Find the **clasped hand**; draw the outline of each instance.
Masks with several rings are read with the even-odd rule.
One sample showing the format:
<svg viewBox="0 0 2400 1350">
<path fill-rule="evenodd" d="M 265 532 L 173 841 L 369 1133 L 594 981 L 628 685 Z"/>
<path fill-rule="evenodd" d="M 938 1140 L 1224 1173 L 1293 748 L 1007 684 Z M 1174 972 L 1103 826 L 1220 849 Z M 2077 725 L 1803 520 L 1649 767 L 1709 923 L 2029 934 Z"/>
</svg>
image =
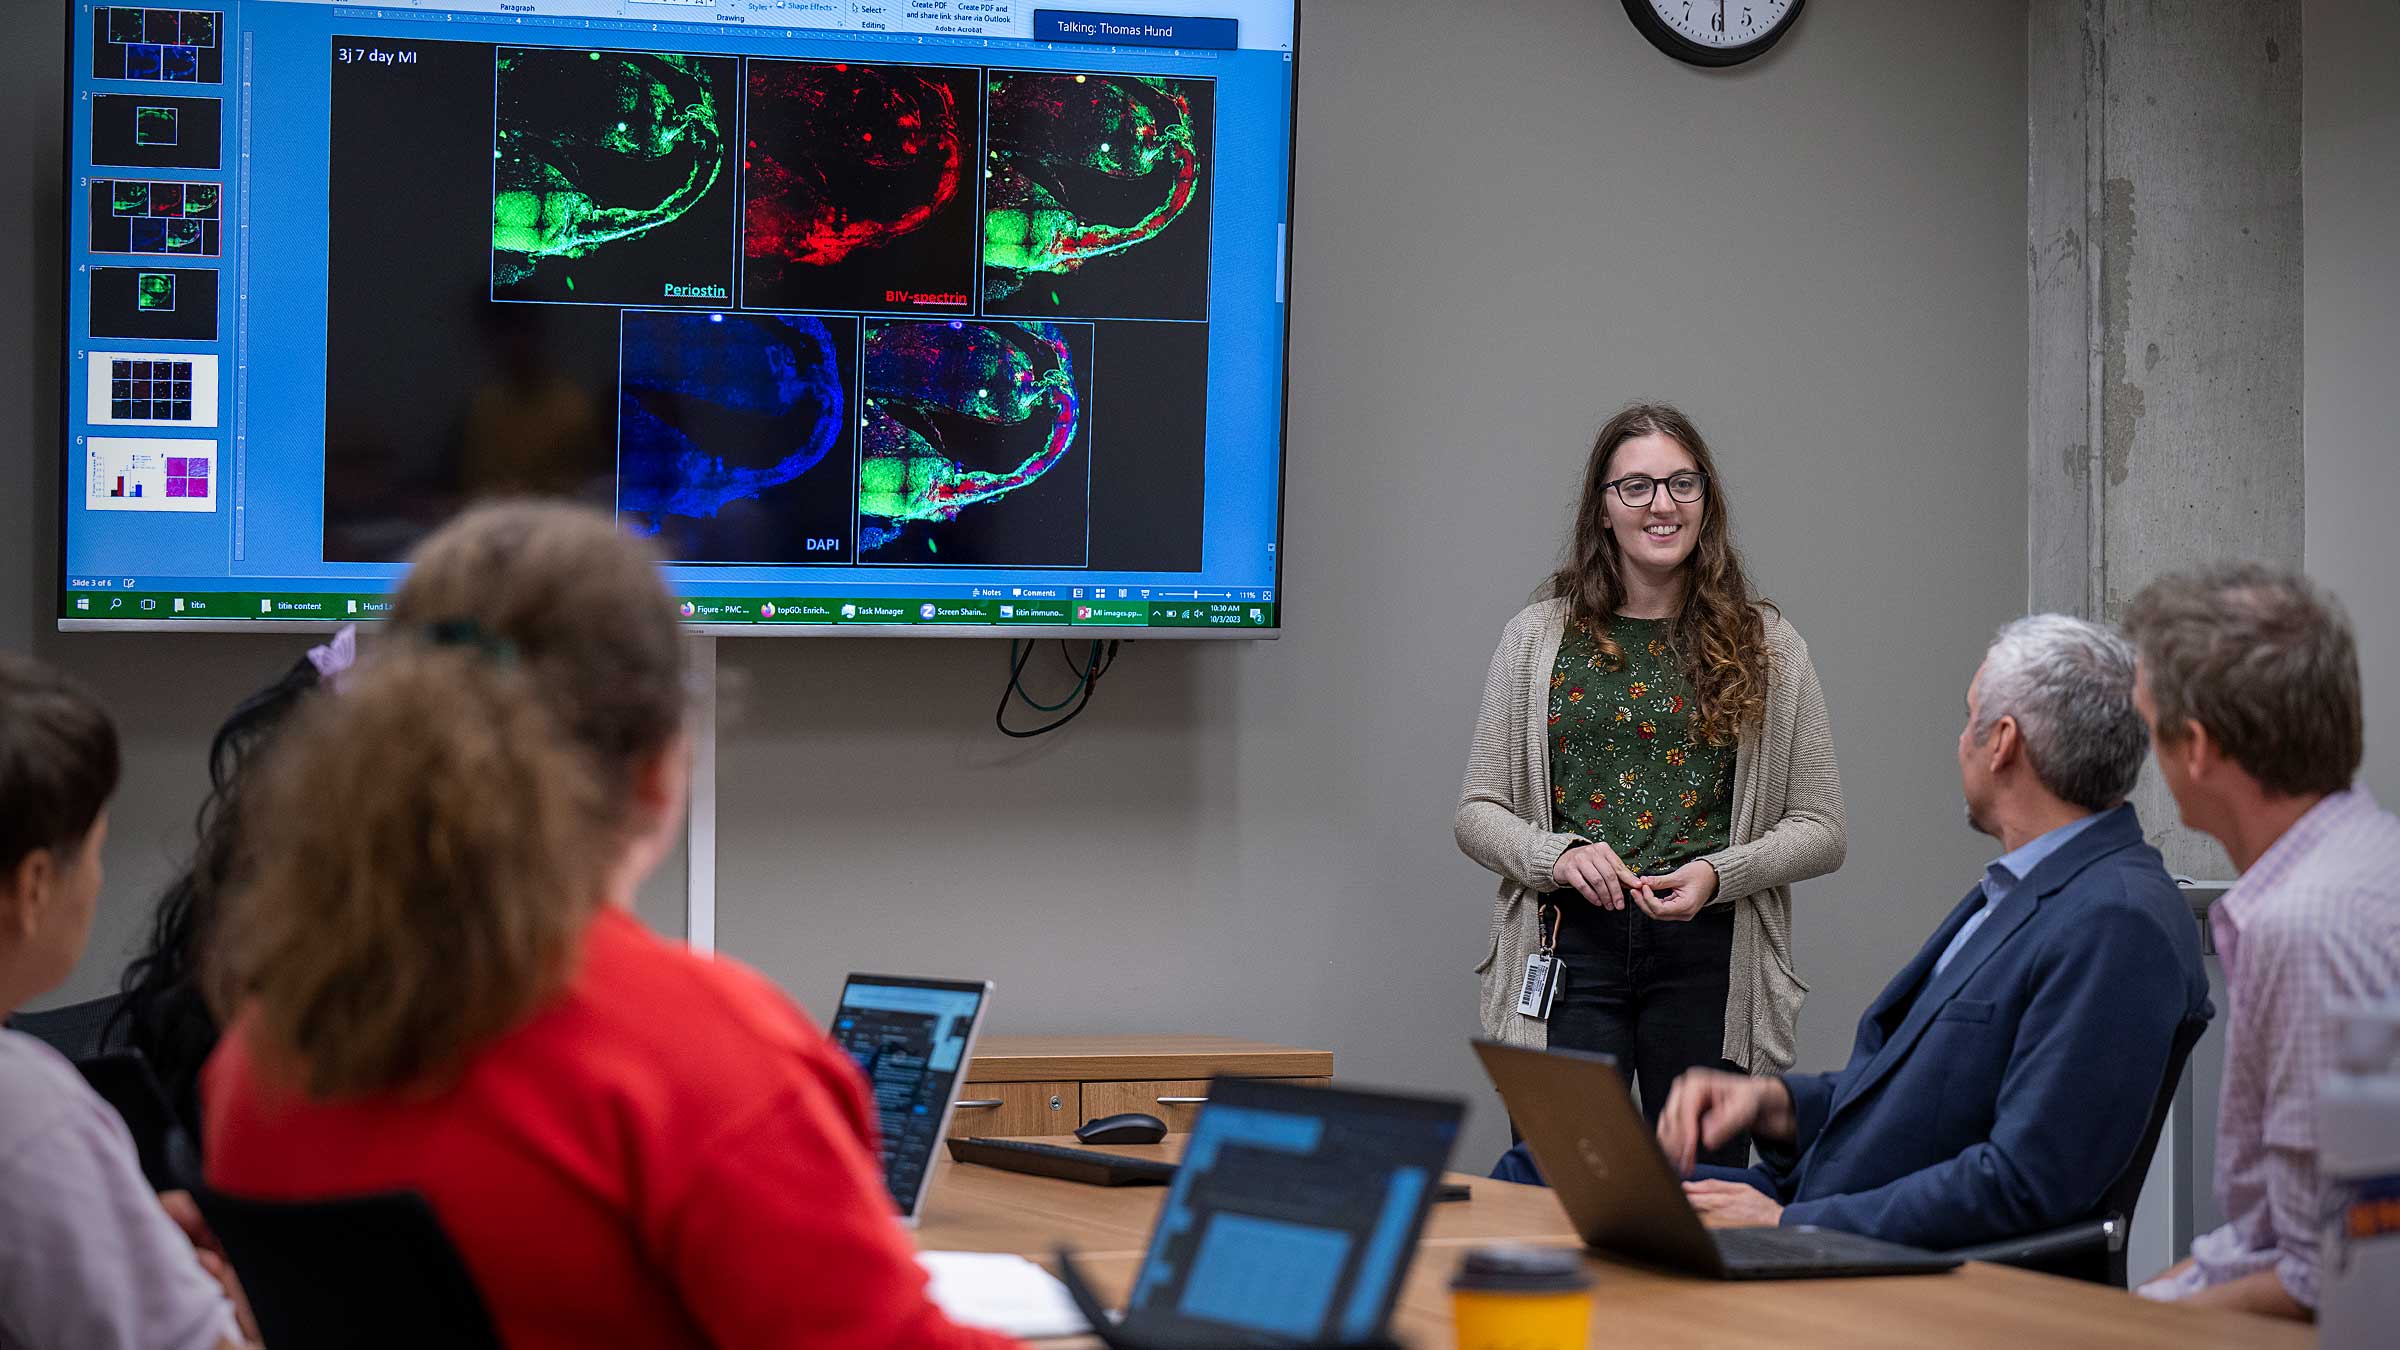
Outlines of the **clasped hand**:
<svg viewBox="0 0 2400 1350">
<path fill-rule="evenodd" d="M 1610 847 L 1602 843 L 1582 843 L 1566 849 L 1553 865 L 1553 879 L 1560 887 L 1574 889 L 1589 902 L 1605 910 L 1622 910 L 1629 900 L 1654 920 L 1678 922 L 1691 920 L 1716 894 L 1718 877 L 1711 863 L 1697 859 L 1665 874 L 1646 877 L 1635 874 Z"/>
</svg>

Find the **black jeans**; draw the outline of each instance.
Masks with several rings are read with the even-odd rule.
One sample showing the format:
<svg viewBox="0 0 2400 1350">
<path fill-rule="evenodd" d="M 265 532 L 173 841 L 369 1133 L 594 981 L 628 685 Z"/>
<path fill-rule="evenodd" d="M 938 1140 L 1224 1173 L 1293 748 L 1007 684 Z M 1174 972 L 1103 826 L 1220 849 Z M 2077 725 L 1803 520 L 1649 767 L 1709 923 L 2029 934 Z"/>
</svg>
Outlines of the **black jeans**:
<svg viewBox="0 0 2400 1350">
<path fill-rule="evenodd" d="M 1548 1042 L 1552 1047 L 1606 1053 L 1616 1058 L 1653 1128 L 1675 1078 L 1694 1066 L 1743 1071 L 1721 1055 L 1725 1011 L 1729 990 L 1734 911 L 1731 905 L 1710 906 L 1686 923 L 1654 920 L 1629 901 L 1622 910 L 1603 910 L 1570 890 L 1541 897 L 1565 910 L 1557 951 L 1565 970 L 1548 1023 Z M 1701 1150 L 1697 1161 L 1739 1168 L 1748 1163 L 1749 1140 L 1746 1134 L 1715 1150 Z"/>
</svg>

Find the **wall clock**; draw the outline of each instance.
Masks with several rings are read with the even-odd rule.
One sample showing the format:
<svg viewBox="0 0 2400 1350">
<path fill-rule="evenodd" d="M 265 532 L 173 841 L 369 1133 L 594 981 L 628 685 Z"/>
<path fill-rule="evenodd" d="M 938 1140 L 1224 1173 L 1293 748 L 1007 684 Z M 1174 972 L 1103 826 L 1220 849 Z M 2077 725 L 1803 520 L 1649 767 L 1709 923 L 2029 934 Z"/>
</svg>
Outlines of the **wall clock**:
<svg viewBox="0 0 2400 1350">
<path fill-rule="evenodd" d="M 1778 42 L 1790 28 L 1803 7 L 1804 0 L 1623 0 L 1628 19 L 1661 51 L 1690 64 L 1712 67 L 1732 66 L 1755 58 Z"/>
</svg>

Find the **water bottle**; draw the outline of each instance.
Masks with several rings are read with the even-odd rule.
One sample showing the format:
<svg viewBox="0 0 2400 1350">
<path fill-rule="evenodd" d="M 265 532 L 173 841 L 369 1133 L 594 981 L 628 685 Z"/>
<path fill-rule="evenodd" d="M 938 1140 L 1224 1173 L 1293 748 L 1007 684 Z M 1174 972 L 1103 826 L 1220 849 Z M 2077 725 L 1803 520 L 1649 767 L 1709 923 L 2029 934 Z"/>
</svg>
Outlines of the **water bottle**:
<svg viewBox="0 0 2400 1350">
<path fill-rule="evenodd" d="M 2343 1000 L 2329 1009 L 2336 1031 L 2334 1068 L 2321 1089 L 2318 1105 L 2318 1140 L 2323 1222 L 2320 1249 L 2319 1325 L 2322 1350 L 2356 1350 L 2392 1344 L 2393 1327 L 2400 1326 L 2400 1000 L 2373 1004 Z"/>
</svg>

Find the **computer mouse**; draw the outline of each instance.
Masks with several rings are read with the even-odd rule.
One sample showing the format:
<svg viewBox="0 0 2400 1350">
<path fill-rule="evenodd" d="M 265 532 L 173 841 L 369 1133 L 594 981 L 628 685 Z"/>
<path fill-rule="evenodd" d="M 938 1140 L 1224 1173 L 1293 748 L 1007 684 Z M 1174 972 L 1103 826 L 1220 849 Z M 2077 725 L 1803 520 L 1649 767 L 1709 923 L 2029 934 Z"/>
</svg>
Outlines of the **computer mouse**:
<svg viewBox="0 0 2400 1350">
<path fill-rule="evenodd" d="M 1116 1145 L 1149 1144 L 1160 1142 L 1168 1131 L 1165 1123 L 1157 1117 L 1143 1113 L 1128 1112 L 1095 1119 L 1087 1122 L 1074 1132 L 1079 1141 L 1088 1145 Z"/>
</svg>

